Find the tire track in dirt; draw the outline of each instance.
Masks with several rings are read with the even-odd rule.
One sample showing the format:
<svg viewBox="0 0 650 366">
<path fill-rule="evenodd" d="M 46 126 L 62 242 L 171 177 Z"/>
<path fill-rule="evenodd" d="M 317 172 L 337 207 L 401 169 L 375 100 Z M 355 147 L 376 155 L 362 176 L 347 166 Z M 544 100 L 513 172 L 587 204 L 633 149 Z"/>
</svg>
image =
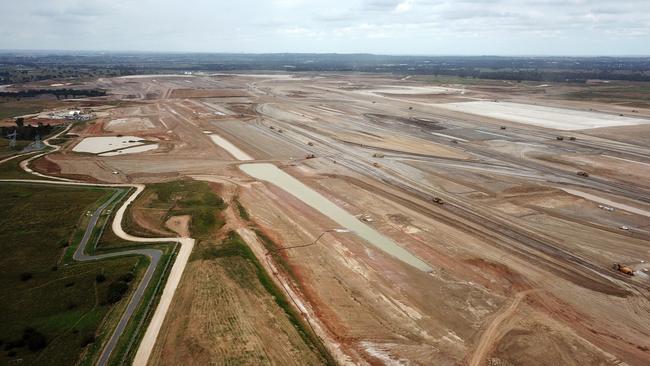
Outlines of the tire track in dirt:
<svg viewBox="0 0 650 366">
<path fill-rule="evenodd" d="M 510 304 L 494 317 L 486 329 L 481 335 L 479 341 L 476 346 L 474 351 L 471 356 L 468 363 L 469 366 L 478 366 L 482 364 L 494 344 L 496 344 L 500 337 L 499 332 L 502 324 L 512 316 L 513 316 L 522 300 L 530 293 L 537 290 L 526 290 L 516 294 L 514 299 Z"/>
</svg>

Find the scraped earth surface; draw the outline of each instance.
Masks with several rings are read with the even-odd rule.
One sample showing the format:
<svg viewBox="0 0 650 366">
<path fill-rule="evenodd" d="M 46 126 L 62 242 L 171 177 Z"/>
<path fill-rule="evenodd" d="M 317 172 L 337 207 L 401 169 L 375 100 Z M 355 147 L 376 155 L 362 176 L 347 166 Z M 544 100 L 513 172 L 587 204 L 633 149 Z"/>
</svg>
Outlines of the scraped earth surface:
<svg viewBox="0 0 650 366">
<path fill-rule="evenodd" d="M 383 74 L 326 74 L 245 75 L 241 74 L 181 75 L 103 78 L 88 84 L 109 90 L 110 97 L 128 102 L 93 121 L 73 127 L 74 141 L 33 167 L 66 177 L 82 177 L 107 182 L 159 182 L 194 176 L 229 187 L 229 225 L 236 230 L 257 229 L 281 247 L 299 247 L 281 251 L 275 282 L 290 289 L 304 316 L 338 361 L 361 364 L 510 365 L 646 365 L 650 363 L 650 277 L 650 222 L 642 213 L 650 211 L 650 142 L 650 110 L 600 102 L 564 100 L 563 95 L 581 86 L 552 84 L 541 94 L 535 84 L 494 81 L 494 85 L 432 84 L 416 77 L 407 80 Z M 232 270 L 247 263 L 202 258 L 197 252 L 188 266 L 159 337 L 150 364 L 314 364 L 322 361 L 301 340 L 287 319 L 263 289 L 238 281 Z M 337 223 L 271 183 L 256 181 L 237 167 L 243 162 L 209 137 L 216 134 L 256 161 L 274 164 L 430 265 L 432 272 L 421 271 L 384 252 L 352 233 L 336 232 Z M 119 156 L 99 156 L 75 151 L 74 144 L 87 138 L 117 135 L 128 131 L 128 135 L 156 143 L 158 149 Z M 187 225 L 158 211 L 134 208 L 137 224 L 152 229 L 186 233 Z M 631 277 L 612 269 L 614 262 L 630 266 L 636 273 Z M 209 250 L 219 239 L 218 234 L 197 244 L 197 250 Z M 234 196 L 247 211 L 250 221 L 236 217 Z M 563 189 L 587 192 L 592 196 L 570 194 Z M 618 203 L 610 211 L 607 201 Z M 260 262 L 268 257 L 257 251 Z"/>
</svg>

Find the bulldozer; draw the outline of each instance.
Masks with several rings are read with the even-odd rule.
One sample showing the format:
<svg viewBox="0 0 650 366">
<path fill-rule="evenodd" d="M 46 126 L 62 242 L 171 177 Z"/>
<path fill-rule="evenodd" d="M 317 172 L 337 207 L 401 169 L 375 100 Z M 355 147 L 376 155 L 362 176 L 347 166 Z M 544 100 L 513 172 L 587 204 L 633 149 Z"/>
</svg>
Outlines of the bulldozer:
<svg viewBox="0 0 650 366">
<path fill-rule="evenodd" d="M 618 263 L 614 263 L 613 265 L 613 269 L 618 271 L 622 273 L 630 276 L 634 276 L 634 271 L 629 267 Z"/>
</svg>

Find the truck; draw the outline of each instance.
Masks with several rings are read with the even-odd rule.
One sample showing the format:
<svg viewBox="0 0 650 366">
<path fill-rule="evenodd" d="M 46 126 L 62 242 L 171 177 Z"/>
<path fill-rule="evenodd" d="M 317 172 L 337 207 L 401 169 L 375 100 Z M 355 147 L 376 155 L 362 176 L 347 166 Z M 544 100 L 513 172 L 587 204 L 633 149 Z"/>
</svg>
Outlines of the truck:
<svg viewBox="0 0 650 366">
<path fill-rule="evenodd" d="M 634 272 L 630 267 L 623 265 L 622 265 L 619 263 L 614 263 L 613 265 L 613 269 L 618 271 L 622 273 L 630 276 L 634 276 Z"/>
</svg>

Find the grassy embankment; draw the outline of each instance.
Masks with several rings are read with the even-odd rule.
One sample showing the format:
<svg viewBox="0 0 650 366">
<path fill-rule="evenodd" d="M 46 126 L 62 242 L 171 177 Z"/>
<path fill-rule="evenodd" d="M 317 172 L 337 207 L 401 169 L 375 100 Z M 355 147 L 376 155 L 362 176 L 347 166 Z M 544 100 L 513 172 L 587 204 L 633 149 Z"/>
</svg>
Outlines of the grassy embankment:
<svg viewBox="0 0 650 366">
<path fill-rule="evenodd" d="M 234 231 L 229 231 L 221 243 L 203 248 L 200 254 L 200 259 L 207 260 L 217 260 L 231 279 L 247 290 L 254 292 L 266 292 L 283 312 L 306 346 L 310 348 L 321 360 L 325 364 L 336 364 L 326 349 L 311 328 L 305 322 L 281 289 L 276 284 L 244 240 Z"/>
<path fill-rule="evenodd" d="M 170 182 L 149 184 L 140 197 L 128 208 L 124 224 L 126 231 L 134 235 L 149 236 L 161 236 L 141 227 L 133 219 L 133 210 L 146 211 L 143 216 L 162 231 L 170 231 L 163 225 L 171 216 L 187 215 L 191 216 L 190 230 L 193 238 L 204 238 L 224 226 L 224 220 L 220 213 L 226 206 L 222 199 L 214 193 L 206 182 L 187 180 L 179 180 Z M 112 233 L 107 232 L 100 241 L 99 246 L 105 248 L 113 248 L 125 245 L 132 245 L 136 243 L 125 243 L 116 238 Z M 170 237 L 176 234 L 169 234 Z"/>
<path fill-rule="evenodd" d="M 3 327 L 1 338 L 0 364 L 6 364 L 11 361 L 21 359 L 24 364 L 73 364 L 84 355 L 91 357 L 93 350 L 107 331 L 106 324 L 114 323 L 126 301 L 120 301 L 134 287 L 123 280 L 139 277 L 144 261 L 138 257 L 119 258 L 94 262 L 71 262 L 66 260 L 63 254 L 67 246 L 74 246 L 78 224 L 85 225 L 87 218 L 84 213 L 97 207 L 110 194 L 108 190 L 94 188 L 62 187 L 2 183 L 0 194 L 0 244 L 3 254 L 0 258 L 0 323 Z"/>
</svg>

